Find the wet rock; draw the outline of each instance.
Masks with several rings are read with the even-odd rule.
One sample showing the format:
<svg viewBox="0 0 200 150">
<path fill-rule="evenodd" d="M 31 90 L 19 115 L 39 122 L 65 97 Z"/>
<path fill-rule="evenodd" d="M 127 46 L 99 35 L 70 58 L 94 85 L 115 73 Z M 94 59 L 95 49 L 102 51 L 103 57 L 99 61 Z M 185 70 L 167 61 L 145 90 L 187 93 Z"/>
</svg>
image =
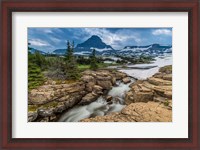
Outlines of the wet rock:
<svg viewBox="0 0 200 150">
<path fill-rule="evenodd" d="M 53 122 L 57 120 L 57 116 L 55 115 L 49 117 L 49 121 Z"/>
<path fill-rule="evenodd" d="M 114 102 L 110 101 L 106 104 L 110 105 L 113 104 L 113 103 Z"/>
<path fill-rule="evenodd" d="M 50 121 L 49 117 L 44 117 L 46 118 L 43 118 L 39 121 L 42 122 L 49 122 Z"/>
<path fill-rule="evenodd" d="M 128 77 L 126 77 L 121 80 L 126 84 L 131 82 L 130 78 Z"/>
<path fill-rule="evenodd" d="M 109 95 L 106 97 L 106 100 L 107 102 L 111 101 L 113 97 Z"/>
<path fill-rule="evenodd" d="M 108 90 L 112 88 L 112 84 L 111 81 L 97 81 L 97 84 L 103 88 L 104 89 Z"/>
<path fill-rule="evenodd" d="M 28 122 L 32 122 L 36 120 L 38 116 L 38 113 L 36 112 L 28 112 Z"/>
<path fill-rule="evenodd" d="M 94 84 L 93 89 L 92 91 L 97 94 L 103 94 L 102 90 L 104 89 L 100 86 L 96 85 L 95 86 Z"/>
<path fill-rule="evenodd" d="M 54 109 L 54 113 L 60 113 L 64 111 L 65 109 L 66 111 L 66 107 L 64 103 L 59 103 Z"/>
<path fill-rule="evenodd" d="M 49 109 L 47 109 L 39 108 L 38 111 L 38 115 L 42 117 L 48 117 L 54 115 L 54 111 L 53 108 Z"/>
<path fill-rule="evenodd" d="M 91 92 L 93 93 L 86 94 L 79 103 L 80 105 L 84 105 L 92 102 L 96 100 L 99 96 L 98 94 Z"/>
</svg>

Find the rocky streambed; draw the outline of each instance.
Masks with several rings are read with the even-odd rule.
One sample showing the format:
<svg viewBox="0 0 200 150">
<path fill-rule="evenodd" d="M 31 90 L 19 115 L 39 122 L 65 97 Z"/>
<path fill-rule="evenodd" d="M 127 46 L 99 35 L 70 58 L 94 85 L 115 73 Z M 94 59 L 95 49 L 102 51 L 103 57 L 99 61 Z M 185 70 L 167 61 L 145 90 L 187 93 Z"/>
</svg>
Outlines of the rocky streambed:
<svg viewBox="0 0 200 150">
<path fill-rule="evenodd" d="M 28 120 L 33 121 L 48 122 L 52 121 L 69 122 L 75 122 L 79 121 L 84 122 L 144 122 L 148 121 L 159 122 L 168 122 L 172 121 L 172 74 L 171 67 L 167 66 L 159 69 L 159 72 L 146 80 L 136 80 L 127 76 L 125 73 L 114 70 L 109 70 L 87 71 L 83 72 L 82 78 L 78 82 L 72 83 L 65 83 L 67 82 L 57 83 L 54 81 L 48 82 L 42 86 L 29 92 L 29 99 Z"/>
<path fill-rule="evenodd" d="M 127 78 L 126 74 L 118 71 L 112 70 L 104 70 L 92 71 L 88 70 L 88 71 L 83 72 L 82 77 L 79 81 L 72 83 L 68 83 L 68 81 L 57 82 L 55 81 L 49 81 L 44 84 L 46 85 L 41 86 L 28 92 L 28 122 L 36 121 L 45 122 L 54 121 L 58 121 L 61 115 L 62 114 L 71 108 L 78 105 L 86 105 L 97 100 L 101 95 L 105 95 L 112 87 L 117 85 L 117 81 L 124 80 L 124 82 L 131 82 Z"/>
<path fill-rule="evenodd" d="M 154 75 L 146 80 L 138 80 L 130 85 L 130 91 L 126 92 L 124 101 L 126 105 L 121 111 L 117 112 L 110 113 L 109 115 L 102 116 L 98 116 L 93 118 L 89 118 L 81 120 L 83 122 L 171 122 L 172 120 L 172 71 L 171 66 L 167 66 L 159 69 L 159 72 Z"/>
</svg>

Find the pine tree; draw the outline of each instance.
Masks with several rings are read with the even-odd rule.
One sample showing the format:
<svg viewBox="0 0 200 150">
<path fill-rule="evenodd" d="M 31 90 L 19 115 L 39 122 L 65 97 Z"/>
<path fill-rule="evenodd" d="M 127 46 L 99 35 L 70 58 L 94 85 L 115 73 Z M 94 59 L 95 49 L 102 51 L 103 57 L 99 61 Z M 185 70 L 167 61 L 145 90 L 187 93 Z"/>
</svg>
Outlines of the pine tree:
<svg viewBox="0 0 200 150">
<path fill-rule="evenodd" d="M 91 57 L 90 69 L 95 70 L 99 69 L 98 68 L 96 56 L 96 51 L 97 50 L 93 49 Z"/>
<path fill-rule="evenodd" d="M 32 89 L 35 88 L 40 85 L 43 84 L 44 80 L 44 77 L 41 71 L 41 69 L 36 63 L 34 54 L 29 53 L 28 56 L 28 89 Z"/>
<path fill-rule="evenodd" d="M 66 64 L 65 70 L 67 78 L 68 79 L 77 79 L 79 76 L 78 68 L 77 65 L 76 60 L 73 54 L 74 50 L 74 41 L 71 46 L 69 40 L 67 43 L 67 49 L 65 58 Z"/>
</svg>

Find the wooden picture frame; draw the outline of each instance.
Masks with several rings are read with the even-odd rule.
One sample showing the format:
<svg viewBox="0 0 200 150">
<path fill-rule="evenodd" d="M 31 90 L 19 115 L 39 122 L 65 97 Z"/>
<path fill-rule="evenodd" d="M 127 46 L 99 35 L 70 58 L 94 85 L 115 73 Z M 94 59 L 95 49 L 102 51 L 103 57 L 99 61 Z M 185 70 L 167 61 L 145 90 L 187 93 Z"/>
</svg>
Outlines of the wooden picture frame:
<svg viewBox="0 0 200 150">
<path fill-rule="evenodd" d="M 199 89 L 199 47 L 199 19 L 199 9 L 200 2 L 197 0 L 126 0 L 123 1 L 119 0 L 83 0 L 85 1 L 77 0 L 5 0 L 1 2 L 2 7 L 1 14 L 1 42 L 0 61 L 1 61 L 0 68 L 1 72 L 0 76 L 1 94 L 1 103 L 0 107 L 1 113 L 1 122 L 0 126 L 1 132 L 1 149 L 15 149 L 30 148 L 35 149 L 37 148 L 46 149 L 50 148 L 55 149 L 61 148 L 70 149 L 78 148 L 77 149 L 132 149 L 179 149 L 177 148 L 186 149 L 191 149 L 195 150 L 200 149 L 199 135 L 200 129 L 200 122 Z M 188 121 L 189 129 L 189 138 L 163 138 L 156 138 L 152 139 L 144 138 L 127 138 L 115 139 L 106 138 L 102 139 L 86 138 L 82 139 L 78 138 L 74 139 L 66 138 L 46 139 L 34 138 L 22 138 L 16 139 L 12 138 L 12 60 L 12 12 L 72 12 L 70 11 L 77 12 L 149 12 L 188 12 L 189 18 L 189 60 L 189 73 L 188 71 L 189 79 L 189 95 L 188 99 L 189 105 L 189 123 Z"/>
</svg>

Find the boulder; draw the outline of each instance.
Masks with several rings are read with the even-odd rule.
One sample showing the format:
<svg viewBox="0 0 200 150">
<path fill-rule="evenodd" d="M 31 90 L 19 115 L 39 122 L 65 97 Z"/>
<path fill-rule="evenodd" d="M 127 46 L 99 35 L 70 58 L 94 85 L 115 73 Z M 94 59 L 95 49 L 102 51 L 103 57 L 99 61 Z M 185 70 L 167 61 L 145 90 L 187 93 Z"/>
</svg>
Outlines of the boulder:
<svg viewBox="0 0 200 150">
<path fill-rule="evenodd" d="M 106 98 L 107 103 L 108 102 L 112 100 L 112 96 L 108 95 Z"/>
<path fill-rule="evenodd" d="M 91 92 L 93 93 L 89 93 L 85 95 L 79 103 L 81 105 L 89 104 L 90 103 L 96 100 L 99 96 L 98 94 Z"/>
<path fill-rule="evenodd" d="M 54 115 L 54 109 L 52 108 L 48 109 L 40 108 L 38 110 L 38 115 L 41 117 L 48 117 Z"/>
<path fill-rule="evenodd" d="M 105 81 L 101 80 L 103 81 L 97 81 L 97 84 L 102 87 L 102 88 L 107 90 L 111 89 L 112 85 L 111 81 Z"/>
<path fill-rule="evenodd" d="M 38 116 L 38 113 L 36 112 L 28 112 L 28 122 L 32 122 L 36 120 Z"/>
<path fill-rule="evenodd" d="M 130 78 L 128 77 L 126 77 L 121 80 L 126 84 L 131 82 Z"/>
<path fill-rule="evenodd" d="M 98 85 L 94 85 L 93 88 L 93 90 L 92 91 L 97 94 L 103 94 L 102 90 L 104 89 L 102 87 Z"/>
</svg>

